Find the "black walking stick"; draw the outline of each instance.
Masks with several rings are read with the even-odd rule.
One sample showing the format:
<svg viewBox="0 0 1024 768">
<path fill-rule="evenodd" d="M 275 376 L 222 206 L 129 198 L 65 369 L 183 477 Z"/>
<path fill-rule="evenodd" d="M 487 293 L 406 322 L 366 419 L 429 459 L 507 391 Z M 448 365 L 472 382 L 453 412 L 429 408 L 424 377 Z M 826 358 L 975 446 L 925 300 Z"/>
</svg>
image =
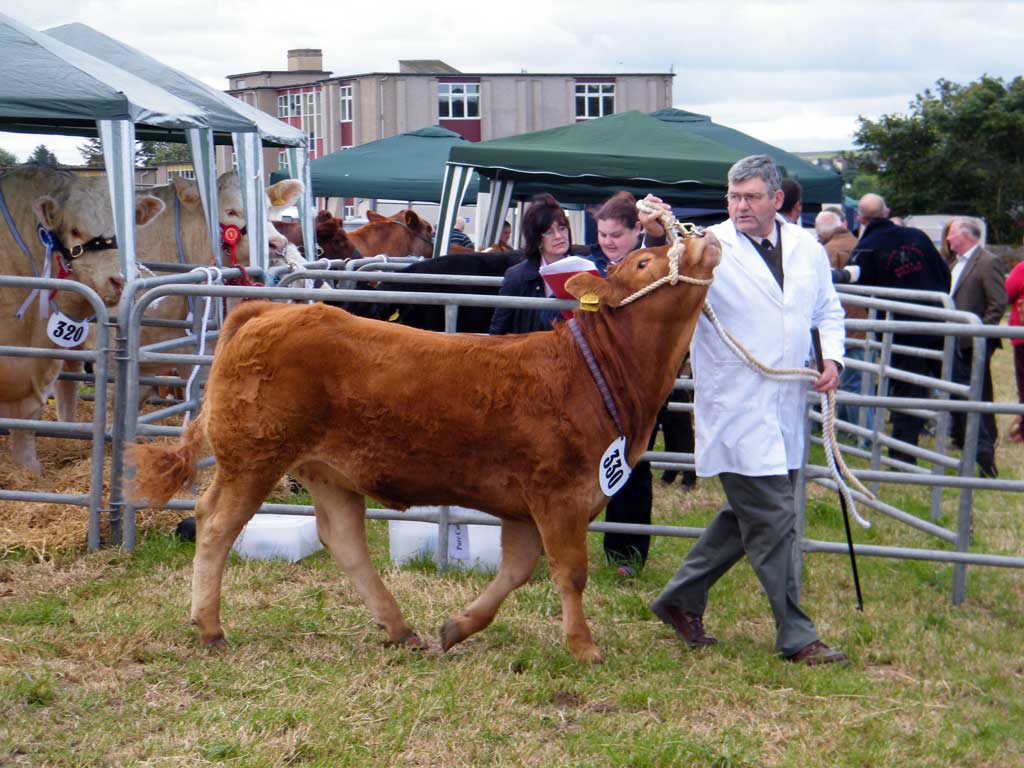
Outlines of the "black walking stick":
<svg viewBox="0 0 1024 768">
<path fill-rule="evenodd" d="M 838 494 L 843 517 L 844 524 L 857 600 L 857 607 L 859 611 L 863 611 L 863 602 L 855 553 L 854 549 L 847 505 L 843 494 L 840 490 Z M 824 361 L 821 344 L 820 334 L 817 328 L 812 328 L 811 332 L 817 367 L 820 373 L 824 371 Z"/>
</svg>

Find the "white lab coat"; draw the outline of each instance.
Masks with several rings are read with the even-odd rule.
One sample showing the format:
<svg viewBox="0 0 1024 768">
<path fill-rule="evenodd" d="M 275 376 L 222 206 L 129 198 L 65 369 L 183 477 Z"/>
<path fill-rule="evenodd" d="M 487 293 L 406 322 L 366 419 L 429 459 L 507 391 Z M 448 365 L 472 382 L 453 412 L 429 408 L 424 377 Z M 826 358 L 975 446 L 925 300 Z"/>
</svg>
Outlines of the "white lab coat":
<svg viewBox="0 0 1024 768">
<path fill-rule="evenodd" d="M 722 256 L 706 298 L 724 327 L 756 358 L 771 368 L 796 368 L 808 366 L 814 368 L 810 329 L 819 328 L 824 358 L 841 362 L 844 351 L 844 312 L 832 283 L 828 257 L 822 246 L 809 233 L 777 216 L 781 226 L 784 290 L 780 289 L 760 254 L 730 220 L 711 228 L 722 243 Z M 728 471 L 749 476 L 781 475 L 803 463 L 807 381 L 773 381 L 747 367 L 724 345 L 708 318 L 700 316 L 691 348 L 695 385 L 696 471 L 702 478 Z"/>
</svg>

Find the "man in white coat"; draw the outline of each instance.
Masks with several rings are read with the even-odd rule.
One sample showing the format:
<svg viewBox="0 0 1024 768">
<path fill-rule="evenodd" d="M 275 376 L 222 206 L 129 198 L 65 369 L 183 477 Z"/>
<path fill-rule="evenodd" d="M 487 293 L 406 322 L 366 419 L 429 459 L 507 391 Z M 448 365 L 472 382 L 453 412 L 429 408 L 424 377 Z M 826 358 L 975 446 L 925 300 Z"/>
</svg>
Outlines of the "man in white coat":
<svg viewBox="0 0 1024 768">
<path fill-rule="evenodd" d="M 727 500 L 650 609 L 692 648 L 718 642 L 704 631 L 703 616 L 711 586 L 746 554 L 769 598 L 776 626 L 775 651 L 790 661 L 807 664 L 844 662 L 846 655 L 823 644 L 814 625 L 798 604 L 799 582 L 794 549 L 798 545 L 793 483 L 803 460 L 807 381 L 773 381 L 747 367 L 728 349 L 706 317 L 700 317 L 691 348 L 695 382 L 696 468 L 699 477 L 719 476 Z M 722 258 L 706 298 L 723 324 L 755 358 L 772 368 L 805 368 L 811 344 L 811 328 L 820 329 L 825 370 L 813 385 L 818 392 L 837 388 L 844 347 L 844 313 L 832 283 L 828 256 L 814 237 L 776 214 L 784 200 L 778 168 L 770 157 L 758 154 L 738 161 L 728 173 L 728 221 L 711 228 L 722 244 Z M 664 233 L 652 216 L 642 218 L 651 237 Z"/>
</svg>

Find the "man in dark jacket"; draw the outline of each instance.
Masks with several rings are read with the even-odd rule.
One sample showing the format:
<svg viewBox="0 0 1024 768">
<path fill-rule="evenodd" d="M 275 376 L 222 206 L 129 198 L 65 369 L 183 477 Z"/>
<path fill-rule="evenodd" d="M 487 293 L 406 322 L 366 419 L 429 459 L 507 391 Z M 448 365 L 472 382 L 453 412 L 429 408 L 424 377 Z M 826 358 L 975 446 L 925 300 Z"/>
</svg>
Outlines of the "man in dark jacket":
<svg viewBox="0 0 1024 768">
<path fill-rule="evenodd" d="M 951 292 L 956 308 L 979 316 L 985 324 L 996 325 L 1000 323 L 1008 301 L 1005 286 L 1006 271 L 1001 261 L 991 252 L 980 246 L 981 230 L 977 223 L 971 219 L 958 217 L 951 221 L 947 236 L 948 245 L 956 255 Z M 995 478 L 998 474 L 995 462 L 995 445 L 998 434 L 994 414 L 982 414 L 977 449 L 977 463 L 983 476 Z M 975 340 L 970 337 L 960 337 L 957 343 L 954 377 L 959 383 L 970 384 L 974 343 L 986 343 L 984 339 Z M 988 340 L 984 362 L 984 375 L 981 399 L 986 402 L 993 402 L 993 388 L 991 370 L 991 355 L 1002 345 L 999 339 Z M 964 413 L 953 413 L 953 442 L 963 446 L 966 418 Z"/>
<path fill-rule="evenodd" d="M 919 229 L 896 225 L 889 218 L 889 210 L 880 194 L 866 194 L 858 202 L 858 218 L 864 227 L 862 236 L 844 268 L 834 271 L 834 282 L 856 282 L 863 285 L 949 293 L 950 269 L 926 234 Z M 891 416 L 893 438 L 916 446 L 925 423 L 924 419 L 899 411 L 892 411 Z M 892 363 L 897 369 L 937 378 L 942 374 L 939 361 L 914 355 L 892 354 Z M 934 335 L 895 334 L 894 344 L 940 350 L 943 337 Z M 928 388 L 893 378 L 890 383 L 890 394 L 895 397 L 925 398 L 929 396 Z M 890 447 L 889 456 L 916 465 L 915 457 Z M 895 315 L 895 320 L 920 320 L 916 317 Z"/>
</svg>

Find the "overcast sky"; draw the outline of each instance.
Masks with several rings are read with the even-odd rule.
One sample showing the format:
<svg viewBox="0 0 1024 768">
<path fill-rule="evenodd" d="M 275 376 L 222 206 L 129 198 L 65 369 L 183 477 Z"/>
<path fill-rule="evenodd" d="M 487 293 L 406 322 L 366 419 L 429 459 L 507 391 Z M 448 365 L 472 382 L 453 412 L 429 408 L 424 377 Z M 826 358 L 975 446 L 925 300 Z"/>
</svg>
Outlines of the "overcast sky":
<svg viewBox="0 0 1024 768">
<path fill-rule="evenodd" d="M 502 3 L 442 0 L 391 0 L 382 3 L 309 0 L 293 3 L 259 0 L 3 0 L 2 10 L 37 30 L 72 22 L 85 23 L 219 88 L 225 88 L 227 74 L 287 67 L 286 53 L 289 48 L 323 48 L 324 67 L 337 75 L 397 70 L 397 59 L 440 58 L 464 72 L 676 72 L 673 106 L 710 115 L 716 121 L 792 151 L 850 149 L 858 116 L 872 117 L 906 111 L 914 96 L 943 78 L 965 84 L 985 74 L 1011 79 L 1024 69 L 1024 0 L 969 2 L 962 0 L 731 2 L 564 0 L 517 0 Z M 75 146 L 83 140 L 0 133 L 0 146 L 24 159 L 38 143 L 46 143 L 63 162 L 81 162 Z"/>
</svg>

